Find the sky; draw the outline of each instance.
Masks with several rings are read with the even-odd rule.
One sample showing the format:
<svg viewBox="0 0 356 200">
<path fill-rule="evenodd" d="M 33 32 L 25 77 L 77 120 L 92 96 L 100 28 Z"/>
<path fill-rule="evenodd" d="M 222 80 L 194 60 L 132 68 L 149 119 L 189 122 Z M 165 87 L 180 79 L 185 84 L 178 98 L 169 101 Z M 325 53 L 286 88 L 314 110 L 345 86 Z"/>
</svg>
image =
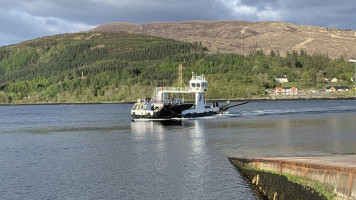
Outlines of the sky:
<svg viewBox="0 0 356 200">
<path fill-rule="evenodd" d="M 356 30 L 356 0 L 0 0 L 0 46 L 18 43 L 27 40 L 45 36 L 89 30 L 101 24 L 112 22 L 130 22 L 140 24 L 151 22 L 169 22 L 193 20 L 235 20 L 258 21 L 279 21 L 302 25 L 320 26 L 324 27 Z"/>
</svg>

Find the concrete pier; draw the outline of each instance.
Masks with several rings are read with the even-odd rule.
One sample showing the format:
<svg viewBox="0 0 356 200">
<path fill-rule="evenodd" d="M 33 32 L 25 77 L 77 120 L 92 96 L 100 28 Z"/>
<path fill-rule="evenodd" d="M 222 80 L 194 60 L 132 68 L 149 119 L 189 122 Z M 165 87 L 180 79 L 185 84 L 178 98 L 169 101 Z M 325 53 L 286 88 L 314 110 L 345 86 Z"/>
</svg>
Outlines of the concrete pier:
<svg viewBox="0 0 356 200">
<path fill-rule="evenodd" d="M 356 181 L 355 177 L 356 171 L 356 155 L 327 155 L 323 156 L 293 157 L 270 157 L 248 158 L 229 158 L 230 162 L 238 168 L 250 169 L 259 171 L 270 172 L 282 175 L 289 175 L 306 178 L 313 181 L 316 181 L 330 190 L 335 195 L 335 199 L 348 200 L 356 200 Z"/>
</svg>

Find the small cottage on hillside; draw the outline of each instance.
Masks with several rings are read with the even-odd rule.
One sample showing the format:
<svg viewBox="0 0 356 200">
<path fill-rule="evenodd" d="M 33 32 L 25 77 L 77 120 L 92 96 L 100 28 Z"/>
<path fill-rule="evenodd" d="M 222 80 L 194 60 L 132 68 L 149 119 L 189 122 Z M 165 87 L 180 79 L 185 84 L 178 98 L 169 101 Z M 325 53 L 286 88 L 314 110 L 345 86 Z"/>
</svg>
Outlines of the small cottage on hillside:
<svg viewBox="0 0 356 200">
<path fill-rule="evenodd" d="M 280 83 L 282 83 L 289 82 L 286 75 L 282 75 L 284 76 L 275 76 L 274 80 L 275 80 Z"/>
<path fill-rule="evenodd" d="M 327 83 L 332 82 L 336 83 L 334 82 L 339 82 L 339 80 L 338 79 L 334 77 L 335 78 L 324 78 L 324 82 Z"/>
<path fill-rule="evenodd" d="M 338 82 L 339 80 L 338 79 L 334 77 L 334 78 L 329 81 L 331 82 Z"/>
</svg>

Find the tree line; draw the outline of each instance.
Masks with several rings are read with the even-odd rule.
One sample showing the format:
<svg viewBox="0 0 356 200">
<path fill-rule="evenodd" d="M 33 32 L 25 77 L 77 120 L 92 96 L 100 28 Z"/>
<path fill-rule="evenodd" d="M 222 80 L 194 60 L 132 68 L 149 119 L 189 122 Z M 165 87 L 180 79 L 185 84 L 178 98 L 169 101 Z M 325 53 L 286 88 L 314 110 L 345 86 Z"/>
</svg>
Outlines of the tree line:
<svg viewBox="0 0 356 200">
<path fill-rule="evenodd" d="M 205 74 L 209 83 L 208 88 L 207 98 L 216 99 L 247 98 L 264 95 L 266 89 L 275 87 L 279 84 L 273 80 L 275 76 L 286 75 L 290 81 L 301 82 L 304 87 L 322 87 L 324 77 L 336 77 L 347 82 L 353 74 L 353 66 L 342 59 L 329 59 L 327 55 L 316 54 L 310 55 L 303 51 L 298 52 L 293 51 L 283 57 L 277 52 L 272 51 L 266 54 L 260 50 L 251 53 L 247 56 L 232 54 L 210 53 L 200 42 L 189 43 L 149 36 L 118 32 L 120 33 L 83 33 L 69 34 L 40 38 L 35 40 L 0 48 L 0 103 L 29 102 L 33 103 L 42 102 L 88 102 L 111 101 L 133 101 L 138 98 L 150 96 L 153 88 L 159 85 L 177 85 L 178 73 L 177 67 L 180 63 L 184 65 L 183 77 L 187 83 L 192 72 Z"/>
</svg>

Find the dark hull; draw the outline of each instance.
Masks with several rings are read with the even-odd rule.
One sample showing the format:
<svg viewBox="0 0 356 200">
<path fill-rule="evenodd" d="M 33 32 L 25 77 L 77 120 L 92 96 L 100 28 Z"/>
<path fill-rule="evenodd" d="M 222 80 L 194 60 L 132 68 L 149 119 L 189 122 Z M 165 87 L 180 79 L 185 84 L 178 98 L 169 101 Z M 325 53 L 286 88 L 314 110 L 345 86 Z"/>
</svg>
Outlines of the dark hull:
<svg viewBox="0 0 356 200">
<path fill-rule="evenodd" d="M 139 115 L 132 116 L 134 120 L 135 119 L 144 119 L 161 120 L 168 120 L 176 118 L 195 118 L 202 117 L 211 116 L 219 114 L 219 112 L 209 112 L 188 114 L 182 115 L 183 114 L 177 115 L 177 114 L 173 112 L 173 113 L 166 112 L 163 114 L 159 112 L 157 115 L 149 116 L 137 116 Z M 169 115 L 170 114 L 172 115 Z"/>
<path fill-rule="evenodd" d="M 183 111 L 191 108 L 194 104 L 182 104 L 178 105 L 170 104 L 166 104 L 168 105 L 164 105 L 162 109 L 160 111 L 155 114 L 155 116 L 160 117 L 180 118 L 182 117 L 182 113 Z"/>
<path fill-rule="evenodd" d="M 188 114 L 184 115 L 183 118 L 193 118 L 202 117 L 211 116 L 219 114 L 219 112 L 215 112 L 211 111 L 211 112 L 198 113 Z"/>
<path fill-rule="evenodd" d="M 156 112 L 155 111 L 153 115 L 141 116 L 143 115 L 132 115 L 133 119 L 141 119 L 162 120 L 169 120 L 173 118 L 193 118 L 211 116 L 215 115 L 220 114 L 232 107 L 238 106 L 241 105 L 248 103 L 246 102 L 236 102 L 232 103 L 229 103 L 225 105 L 221 106 L 219 106 L 219 111 L 214 112 L 214 111 L 199 113 L 192 113 L 184 114 L 183 116 L 182 112 L 189 109 L 195 105 L 193 104 L 167 104 L 162 107 L 160 111 Z"/>
<path fill-rule="evenodd" d="M 140 115 L 133 115 L 131 116 L 135 119 L 163 119 L 161 120 L 167 119 L 178 118 L 182 118 L 182 111 L 186 110 L 191 108 L 194 104 L 167 104 L 163 106 L 160 111 L 156 112 L 155 111 L 153 115 L 144 116 Z"/>
</svg>

